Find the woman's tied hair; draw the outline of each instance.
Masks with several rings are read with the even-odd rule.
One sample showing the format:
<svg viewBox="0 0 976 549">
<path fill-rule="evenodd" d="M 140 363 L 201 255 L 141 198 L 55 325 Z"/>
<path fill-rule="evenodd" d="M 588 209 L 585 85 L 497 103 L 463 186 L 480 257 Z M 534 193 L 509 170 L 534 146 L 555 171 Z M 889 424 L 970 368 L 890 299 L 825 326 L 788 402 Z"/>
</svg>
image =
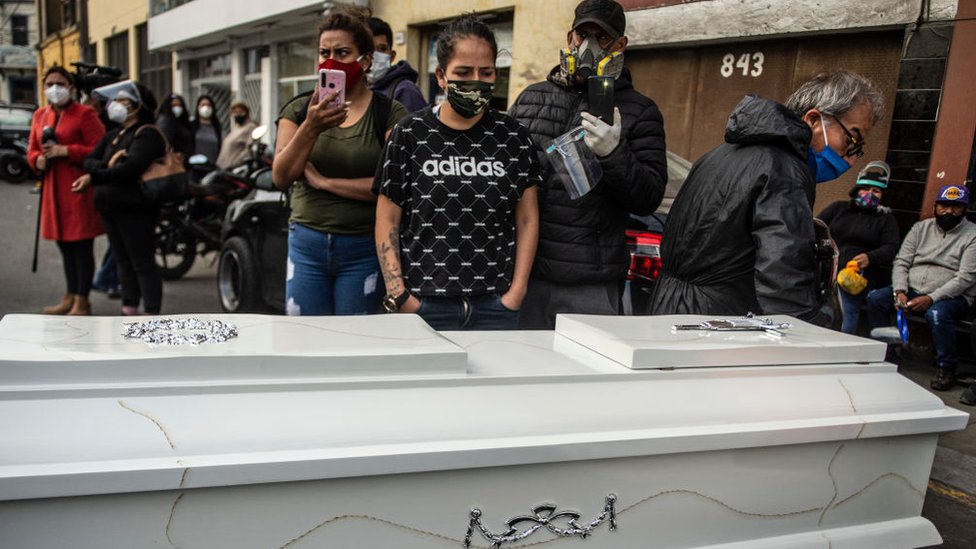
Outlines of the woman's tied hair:
<svg viewBox="0 0 976 549">
<path fill-rule="evenodd" d="M 846 70 L 835 70 L 819 74 L 799 87 L 787 100 L 786 107 L 801 118 L 811 109 L 816 109 L 825 114 L 837 117 L 843 116 L 846 112 L 862 103 L 866 104 L 870 107 L 872 124 L 882 119 L 884 111 L 884 99 L 882 93 L 874 83 L 859 74 Z"/>
<path fill-rule="evenodd" d="M 319 25 L 317 41 L 324 32 L 336 30 L 348 32 L 352 37 L 355 44 L 361 55 L 374 53 L 373 36 L 368 24 L 371 14 L 371 10 L 350 5 L 346 5 L 326 16 Z"/>
<path fill-rule="evenodd" d="M 498 54 L 498 47 L 494 34 L 490 28 L 473 14 L 465 14 L 451 22 L 437 37 L 436 53 L 438 64 L 442 71 L 446 71 L 447 65 L 453 57 L 457 41 L 464 38 L 473 37 L 484 39 L 491 47 L 493 63 Z"/>
</svg>

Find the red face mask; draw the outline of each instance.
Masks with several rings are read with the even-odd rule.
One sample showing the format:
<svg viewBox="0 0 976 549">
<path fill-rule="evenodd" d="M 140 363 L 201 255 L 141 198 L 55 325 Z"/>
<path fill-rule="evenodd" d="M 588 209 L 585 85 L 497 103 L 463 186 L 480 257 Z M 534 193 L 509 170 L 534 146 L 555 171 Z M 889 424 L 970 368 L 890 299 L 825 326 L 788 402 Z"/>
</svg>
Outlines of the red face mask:
<svg viewBox="0 0 976 549">
<path fill-rule="evenodd" d="M 362 78 L 364 70 L 358 60 L 351 63 L 342 62 L 329 58 L 318 65 L 319 70 L 325 69 L 332 70 L 340 70 L 346 74 L 346 80 L 345 89 L 348 94 L 352 89 Z"/>
</svg>

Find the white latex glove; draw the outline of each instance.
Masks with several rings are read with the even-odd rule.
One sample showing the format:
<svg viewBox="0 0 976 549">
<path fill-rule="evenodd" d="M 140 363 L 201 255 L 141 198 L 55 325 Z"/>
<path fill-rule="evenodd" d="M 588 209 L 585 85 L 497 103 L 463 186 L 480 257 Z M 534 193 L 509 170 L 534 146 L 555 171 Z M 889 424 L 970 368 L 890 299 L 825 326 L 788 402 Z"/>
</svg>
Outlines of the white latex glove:
<svg viewBox="0 0 976 549">
<path fill-rule="evenodd" d="M 584 141 L 589 148 L 599 157 L 607 157 L 618 145 L 620 140 L 621 130 L 621 116 L 618 108 L 614 107 L 613 126 L 607 124 L 597 117 L 587 112 L 582 112 L 582 126 L 585 131 Z"/>
</svg>

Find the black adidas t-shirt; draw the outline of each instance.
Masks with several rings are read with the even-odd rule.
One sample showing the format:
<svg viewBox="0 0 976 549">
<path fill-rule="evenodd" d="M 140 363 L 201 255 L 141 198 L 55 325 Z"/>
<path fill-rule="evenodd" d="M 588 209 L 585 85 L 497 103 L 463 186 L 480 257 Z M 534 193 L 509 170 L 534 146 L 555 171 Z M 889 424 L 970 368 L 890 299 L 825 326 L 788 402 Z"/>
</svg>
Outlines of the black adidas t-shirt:
<svg viewBox="0 0 976 549">
<path fill-rule="evenodd" d="M 386 147 L 373 187 L 373 192 L 387 197 L 402 208 L 400 231 L 401 265 L 407 289 L 418 296 L 453 296 L 504 293 L 511 285 L 515 255 L 515 210 L 524 189 L 541 183 L 541 173 L 529 134 L 514 119 L 490 109 L 475 126 L 465 131 L 454 130 L 441 123 L 429 107 L 404 118 L 397 124 Z"/>
</svg>

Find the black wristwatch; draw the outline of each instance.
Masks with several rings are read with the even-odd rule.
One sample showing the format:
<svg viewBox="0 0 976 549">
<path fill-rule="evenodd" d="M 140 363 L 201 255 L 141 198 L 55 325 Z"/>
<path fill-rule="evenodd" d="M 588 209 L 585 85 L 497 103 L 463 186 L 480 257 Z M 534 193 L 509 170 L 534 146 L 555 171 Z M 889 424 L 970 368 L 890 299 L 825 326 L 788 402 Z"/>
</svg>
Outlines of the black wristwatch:
<svg viewBox="0 0 976 549">
<path fill-rule="evenodd" d="M 395 296 L 387 294 L 383 300 L 383 306 L 386 311 L 390 313 L 396 313 L 410 297 L 410 293 L 406 290 Z"/>
</svg>

